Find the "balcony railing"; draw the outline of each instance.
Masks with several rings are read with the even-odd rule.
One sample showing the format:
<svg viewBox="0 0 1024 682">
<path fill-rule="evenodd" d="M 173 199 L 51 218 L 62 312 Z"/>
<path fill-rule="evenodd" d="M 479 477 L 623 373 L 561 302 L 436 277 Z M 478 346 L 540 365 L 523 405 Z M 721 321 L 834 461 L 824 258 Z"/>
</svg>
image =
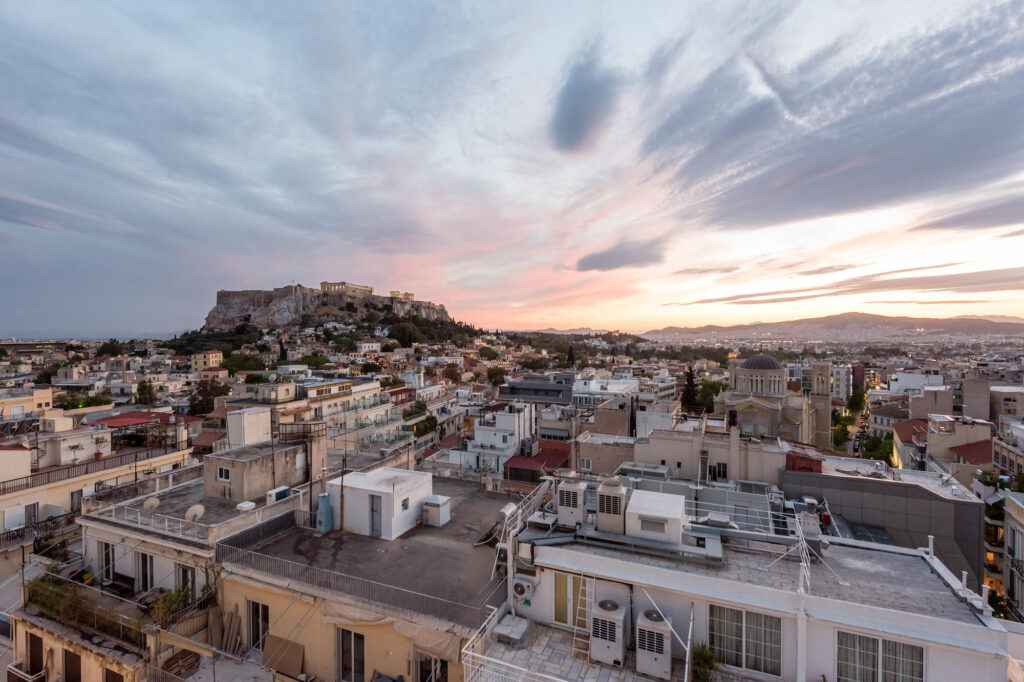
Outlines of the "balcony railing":
<svg viewBox="0 0 1024 682">
<path fill-rule="evenodd" d="M 0 495 L 3 495 L 31 488 L 68 480 L 82 476 L 124 466 L 158 457 L 187 447 L 186 441 L 161 448 L 125 453 L 83 463 L 59 468 L 22 477 L 0 482 Z"/>
<path fill-rule="evenodd" d="M 31 674 L 25 670 L 29 667 L 25 661 L 18 661 L 7 666 L 7 682 L 44 682 L 47 678 L 47 672 L 45 668 L 39 672 Z"/>
</svg>

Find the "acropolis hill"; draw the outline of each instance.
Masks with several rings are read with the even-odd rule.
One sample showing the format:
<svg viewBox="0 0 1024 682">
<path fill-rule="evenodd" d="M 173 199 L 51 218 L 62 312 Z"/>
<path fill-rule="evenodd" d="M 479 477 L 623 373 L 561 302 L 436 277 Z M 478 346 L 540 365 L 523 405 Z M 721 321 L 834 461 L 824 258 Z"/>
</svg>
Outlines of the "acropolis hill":
<svg viewBox="0 0 1024 682">
<path fill-rule="evenodd" d="M 321 282 L 319 288 L 304 287 L 300 284 L 288 285 L 270 290 L 218 290 L 216 304 L 206 317 L 205 329 L 212 331 L 230 329 L 242 323 L 249 323 L 261 328 L 278 328 L 299 324 L 302 315 L 309 313 L 320 319 L 342 319 L 361 316 L 369 311 L 390 312 L 401 317 L 419 317 L 430 320 L 450 320 L 443 305 L 425 301 L 417 301 L 411 292 L 390 291 L 386 294 L 374 293 L 372 287 L 345 282 Z"/>
</svg>

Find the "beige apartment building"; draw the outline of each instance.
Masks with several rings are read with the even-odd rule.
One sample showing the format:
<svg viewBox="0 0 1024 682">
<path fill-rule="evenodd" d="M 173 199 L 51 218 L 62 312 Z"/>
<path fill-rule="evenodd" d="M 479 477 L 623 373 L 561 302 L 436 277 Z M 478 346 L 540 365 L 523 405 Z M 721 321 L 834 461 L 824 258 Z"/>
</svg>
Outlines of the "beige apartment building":
<svg viewBox="0 0 1024 682">
<path fill-rule="evenodd" d="M 223 352 L 214 350 L 206 350 L 194 354 L 190 356 L 191 368 L 193 372 L 199 372 L 206 369 L 214 367 L 219 367 L 223 361 Z"/>
</svg>

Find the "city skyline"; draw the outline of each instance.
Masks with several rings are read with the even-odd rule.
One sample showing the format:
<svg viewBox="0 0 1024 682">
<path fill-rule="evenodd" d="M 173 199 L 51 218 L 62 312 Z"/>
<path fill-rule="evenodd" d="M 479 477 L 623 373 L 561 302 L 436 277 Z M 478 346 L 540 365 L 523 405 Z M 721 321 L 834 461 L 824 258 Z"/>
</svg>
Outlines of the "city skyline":
<svg viewBox="0 0 1024 682">
<path fill-rule="evenodd" d="M 851 311 L 918 317 L 1024 314 L 1024 117 L 1024 34 L 1020 2 L 981 4 L 906 2 L 897 6 L 669 4 L 653 8 L 510 5 L 315 6 L 311 7 L 95 4 L 0 6 L 0 76 L 5 84 L 0 109 L 0 335 L 166 334 L 199 326 L 217 291 L 341 279 L 405 291 L 445 305 L 454 317 L 487 328 L 593 327 L 637 331 L 663 327 L 787 320 Z"/>
</svg>

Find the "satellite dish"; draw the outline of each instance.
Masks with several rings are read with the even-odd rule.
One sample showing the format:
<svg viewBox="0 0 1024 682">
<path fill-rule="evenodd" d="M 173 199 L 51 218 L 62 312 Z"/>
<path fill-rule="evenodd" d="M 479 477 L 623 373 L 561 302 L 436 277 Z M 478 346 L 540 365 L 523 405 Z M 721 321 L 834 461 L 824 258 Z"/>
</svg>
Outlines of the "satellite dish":
<svg viewBox="0 0 1024 682">
<path fill-rule="evenodd" d="M 204 514 L 205 508 L 200 504 L 195 504 L 188 508 L 185 513 L 185 520 L 192 522 L 197 521 Z"/>
<path fill-rule="evenodd" d="M 144 510 L 148 511 L 152 511 L 158 507 L 160 503 L 160 499 L 156 497 L 152 497 L 147 499 L 143 504 Z"/>
</svg>

